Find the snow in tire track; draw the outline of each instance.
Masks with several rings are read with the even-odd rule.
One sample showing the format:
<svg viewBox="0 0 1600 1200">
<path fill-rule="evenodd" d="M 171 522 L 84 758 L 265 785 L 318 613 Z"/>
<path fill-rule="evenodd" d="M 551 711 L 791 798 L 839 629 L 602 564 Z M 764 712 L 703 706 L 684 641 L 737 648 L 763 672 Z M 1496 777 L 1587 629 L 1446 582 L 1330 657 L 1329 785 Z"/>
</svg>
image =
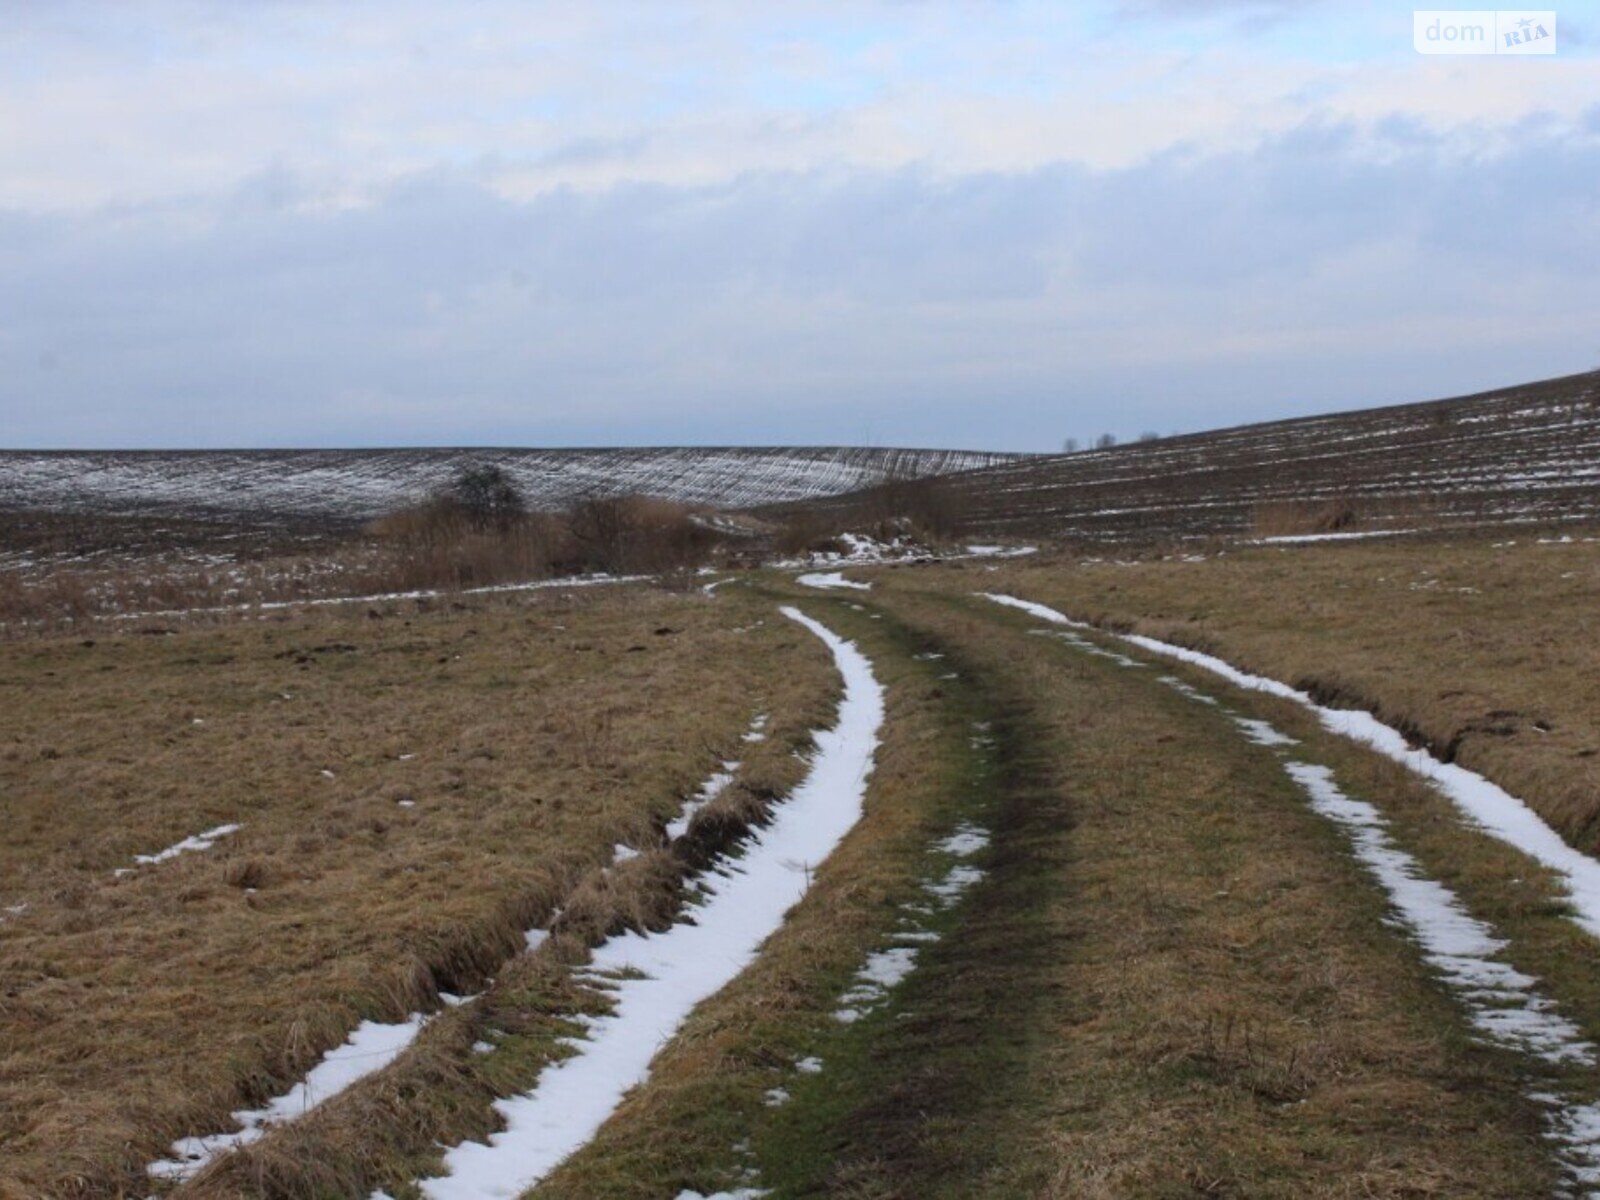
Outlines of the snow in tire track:
<svg viewBox="0 0 1600 1200">
<path fill-rule="evenodd" d="M 432 1015 L 415 1012 L 399 1023 L 363 1021 L 342 1046 L 328 1052 L 303 1080 L 258 1109 L 237 1111 L 232 1115 L 240 1130 L 181 1138 L 172 1144 L 172 1157 L 149 1164 L 146 1169 L 150 1177 L 182 1183 L 221 1156 L 257 1140 L 274 1125 L 290 1122 L 354 1083 L 391 1063 L 414 1039 Z"/>
<path fill-rule="evenodd" d="M 1600 1052 L 1539 988 L 1539 980 L 1517 970 L 1499 956 L 1507 946 L 1490 925 L 1473 917 L 1451 888 L 1427 876 L 1418 860 L 1395 843 L 1378 808 L 1342 791 L 1328 767 L 1292 757 L 1289 748 L 1298 744 L 1265 721 L 1245 717 L 1175 677 L 1160 675 L 1159 680 L 1194 701 L 1214 706 L 1237 725 L 1246 739 L 1273 752 L 1315 812 L 1337 825 L 1349 840 L 1354 855 L 1383 888 L 1400 923 L 1419 946 L 1429 967 L 1461 1004 L 1474 1028 L 1483 1039 L 1546 1064 L 1594 1067 Z M 1399 735 L 1368 714 L 1323 708 L 1306 694 L 1273 681 L 1245 674 L 1217 659 L 1143 636 L 1113 635 L 1142 648 L 1197 664 L 1243 687 L 1295 700 L 1316 712 L 1325 727 L 1373 747 L 1434 782 L 1479 824 L 1482 818 L 1433 770 L 1419 768 L 1412 760 L 1419 754 L 1440 769 L 1447 766 L 1399 741 L 1398 752 L 1387 737 L 1372 737 L 1371 724 L 1399 739 Z M 1600 1194 L 1600 1102 L 1580 1099 L 1558 1080 L 1527 1094 L 1545 1109 L 1545 1132 L 1563 1164 L 1591 1198 Z M 1008 596 L 983 593 L 988 598 L 1059 625 L 1089 628 L 1046 606 Z M 1475 774 L 1451 766 L 1450 770 L 1490 788 L 1538 822 L 1530 810 Z M 1517 813 L 1489 797 L 1488 801 L 1503 819 Z M 1070 640 L 1092 652 L 1107 653 L 1073 634 Z M 1480 789 L 1469 784 L 1471 796 L 1484 800 Z M 1522 849 L 1511 837 L 1489 830 Z M 1125 666 L 1144 666 L 1126 658 Z M 1330 718 L 1361 717 L 1354 722 Z"/>
<path fill-rule="evenodd" d="M 589 1141 L 632 1087 L 646 1080 L 654 1053 L 669 1040 L 694 1007 L 740 974 L 806 891 L 811 870 L 826 858 L 860 817 L 884 714 L 884 694 L 867 659 L 854 645 L 796 609 L 786 606 L 782 612 L 825 642 L 845 683 L 835 727 L 818 734 L 808 773 L 789 798 L 775 808 L 771 822 L 753 834 L 741 855 L 698 878 L 704 898 L 693 910 L 693 920 L 654 934 L 624 933 L 595 949 L 589 976 L 609 977 L 613 1011 L 588 1021 L 588 1036 L 571 1044 L 575 1054 L 546 1068 L 530 1092 L 495 1103 L 506 1127 L 483 1142 L 464 1142 L 445 1152 L 446 1175 L 420 1182 L 430 1200 L 473 1200 L 520 1195 Z"/>
<path fill-rule="evenodd" d="M 1367 746 L 1434 784 L 1476 827 L 1501 840 L 1562 876 L 1572 902 L 1575 921 L 1590 934 L 1600 939 L 1600 862 L 1571 847 L 1525 803 L 1483 776 L 1454 764 L 1443 762 L 1424 749 L 1411 746 L 1400 732 L 1365 711 L 1330 708 L 1316 702 L 1308 693 L 1272 679 L 1247 673 L 1216 657 L 1146 636 L 1114 634 L 1072 619 L 1050 607 L 1003 594 L 978 593 L 991 601 L 1028 612 L 1050 623 L 1111 636 L 1145 650 L 1197 666 L 1240 687 L 1293 701 L 1312 712 L 1325 729 Z"/>
</svg>

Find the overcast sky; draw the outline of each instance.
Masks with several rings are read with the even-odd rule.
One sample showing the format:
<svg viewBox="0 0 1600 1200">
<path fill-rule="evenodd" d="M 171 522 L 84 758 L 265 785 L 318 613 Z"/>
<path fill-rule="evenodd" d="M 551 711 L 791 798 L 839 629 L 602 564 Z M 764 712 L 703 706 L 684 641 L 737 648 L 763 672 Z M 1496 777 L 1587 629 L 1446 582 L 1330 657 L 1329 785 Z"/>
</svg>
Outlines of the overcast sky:
<svg viewBox="0 0 1600 1200">
<path fill-rule="evenodd" d="M 1040 450 L 1099 433 L 1170 432 L 1443 395 L 1600 366 L 1600 26 L 1593 1 L 1560 9 L 1556 57 L 1422 57 L 1412 50 L 1410 7 L 1346 2 L 1186 0 L 881 0 L 652 0 L 623 3 L 0 0 L 0 447 L 487 444 L 865 443 Z"/>
</svg>

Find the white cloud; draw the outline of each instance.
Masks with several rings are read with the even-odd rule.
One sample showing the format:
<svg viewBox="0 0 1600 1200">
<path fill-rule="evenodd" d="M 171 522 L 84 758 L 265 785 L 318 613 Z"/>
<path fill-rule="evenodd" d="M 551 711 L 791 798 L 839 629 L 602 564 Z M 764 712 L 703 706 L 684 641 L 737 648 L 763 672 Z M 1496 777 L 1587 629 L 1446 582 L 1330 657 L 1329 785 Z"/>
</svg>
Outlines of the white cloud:
<svg viewBox="0 0 1600 1200">
<path fill-rule="evenodd" d="M 754 173 L 710 186 L 633 184 L 512 202 L 476 181 L 438 172 L 391 186 L 354 211 L 307 210 L 292 174 L 254 183 L 195 216 L 192 200 L 132 213 L 15 217 L 0 223 L 0 253 L 13 268 L 0 304 L 0 411 L 13 438 L 30 443 L 485 441 L 520 442 L 859 440 L 1050 446 L 1071 422 L 1193 428 L 1295 406 L 1340 407 L 1353 383 L 1431 367 L 1449 387 L 1585 367 L 1597 313 L 1587 266 L 1600 252 L 1592 179 L 1600 175 L 1600 137 L 1533 131 L 1517 151 L 1478 160 L 1413 127 L 1383 143 L 1350 126 L 1315 126 L 1241 152 L 1174 154 L 1115 172 L 1062 163 L 1026 172 L 950 175 L 919 169 Z"/>
<path fill-rule="evenodd" d="M 462 7 L 402 0 L 391 3 L 156 4 L 87 5 L 68 0 L 30 10 L 0 54 L 0 206 L 46 211 L 225 191 L 274 162 L 289 166 L 317 191 L 350 204 L 406 175 L 442 168 L 471 171 L 509 196 L 525 198 L 560 187 L 601 188 L 635 180 L 701 186 L 751 171 L 921 166 L 945 172 L 1018 171 L 1065 159 L 1103 168 L 1129 166 L 1178 145 L 1243 148 L 1314 119 L 1377 122 L 1399 112 L 1436 130 L 1511 125 L 1534 111 L 1576 121 L 1600 92 L 1600 63 L 1588 56 L 1524 63 L 1419 58 L 1400 29 L 1385 53 L 1352 58 L 1325 44 L 1340 27 L 1376 20 L 1357 6 L 1332 9 L 1288 45 L 1222 35 L 1202 44 L 1145 21 L 1131 30 L 1110 11 L 1084 6 L 1073 21 L 1055 4 L 850 4 L 813 0 L 774 10 L 732 3 L 567 5 L 489 2 Z M 1285 21 L 1306 6 L 1269 4 Z M 1207 10 L 1252 11 L 1262 6 L 1218 5 Z"/>
</svg>

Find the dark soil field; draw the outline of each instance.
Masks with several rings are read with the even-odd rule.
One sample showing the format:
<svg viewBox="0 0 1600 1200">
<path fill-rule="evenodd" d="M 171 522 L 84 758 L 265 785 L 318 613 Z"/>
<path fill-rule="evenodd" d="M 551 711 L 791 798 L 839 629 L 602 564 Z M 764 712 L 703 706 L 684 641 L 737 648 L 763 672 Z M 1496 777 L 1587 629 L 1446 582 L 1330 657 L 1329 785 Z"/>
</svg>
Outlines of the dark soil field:
<svg viewBox="0 0 1600 1200">
<path fill-rule="evenodd" d="M 1354 530 L 1552 522 L 1600 517 L 1600 374 L 1588 373 L 1451 399 L 1255 425 L 1070 454 L 1033 458 L 953 475 L 939 482 L 948 503 L 972 531 L 1075 540 L 1190 538 L 1235 534 L 1290 535 Z M 849 494 L 778 508 L 773 515 L 838 512 L 858 502 Z"/>
</svg>

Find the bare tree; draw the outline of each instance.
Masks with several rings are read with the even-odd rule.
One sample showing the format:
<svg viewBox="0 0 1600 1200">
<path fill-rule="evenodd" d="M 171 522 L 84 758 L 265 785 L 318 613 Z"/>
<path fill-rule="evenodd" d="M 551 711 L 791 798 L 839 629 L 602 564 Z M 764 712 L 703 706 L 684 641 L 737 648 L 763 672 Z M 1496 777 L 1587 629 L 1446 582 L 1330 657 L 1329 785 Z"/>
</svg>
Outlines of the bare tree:
<svg viewBox="0 0 1600 1200">
<path fill-rule="evenodd" d="M 1117 439 L 1115 435 L 1111 433 L 1104 433 L 1095 439 L 1094 446 L 1097 449 L 1108 449 L 1117 445 Z"/>
<path fill-rule="evenodd" d="M 1079 440 L 1074 437 L 1068 437 L 1063 440 L 1061 448 L 1063 453 L 1070 454 L 1078 452 L 1081 449 Z"/>
<path fill-rule="evenodd" d="M 460 508 L 469 521 L 480 528 L 492 525 L 506 528 L 526 512 L 523 497 L 508 473 L 502 467 L 492 464 L 477 464 L 461 467 L 446 490 L 446 497 Z"/>
</svg>

